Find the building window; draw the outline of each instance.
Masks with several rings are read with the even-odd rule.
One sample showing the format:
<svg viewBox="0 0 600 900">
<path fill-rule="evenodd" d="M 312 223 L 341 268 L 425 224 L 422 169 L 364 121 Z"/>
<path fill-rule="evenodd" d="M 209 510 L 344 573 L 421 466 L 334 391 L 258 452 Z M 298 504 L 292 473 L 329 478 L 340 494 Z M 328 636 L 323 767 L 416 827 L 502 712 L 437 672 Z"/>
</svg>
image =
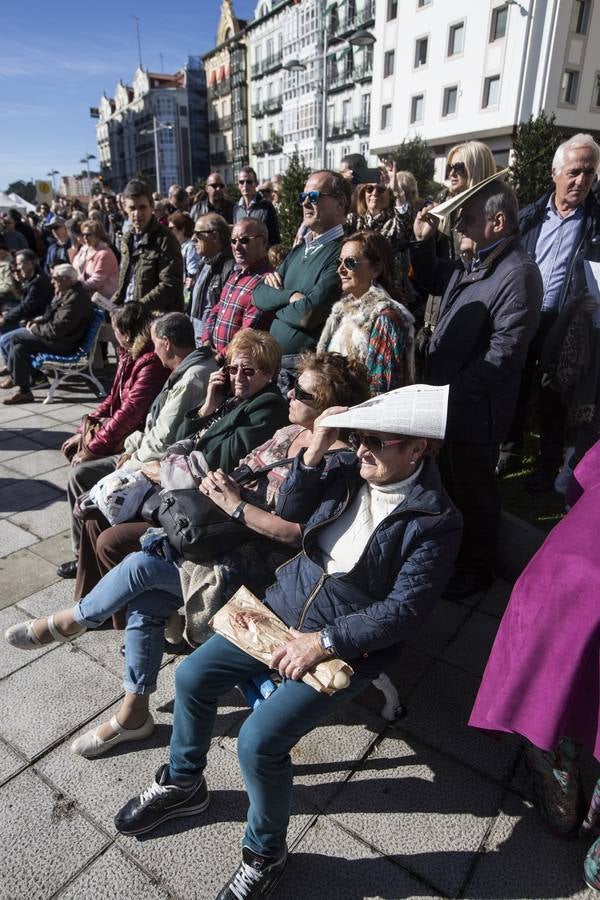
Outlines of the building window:
<svg viewBox="0 0 600 900">
<path fill-rule="evenodd" d="M 586 34 L 588 30 L 590 9 L 591 4 L 589 0 L 574 0 L 570 26 L 570 31 L 579 34 Z"/>
<path fill-rule="evenodd" d="M 381 107 L 381 130 L 386 130 L 391 128 L 392 122 L 392 108 L 391 104 L 386 104 Z"/>
<path fill-rule="evenodd" d="M 371 95 L 372 94 L 368 93 L 361 96 L 361 119 L 363 124 L 367 125 L 370 121 L 370 115 Z"/>
<path fill-rule="evenodd" d="M 384 60 L 384 78 L 386 78 L 393 75 L 394 71 L 395 57 L 395 50 L 385 51 Z"/>
<path fill-rule="evenodd" d="M 427 61 L 428 43 L 428 38 L 424 37 L 416 40 L 415 46 L 414 67 L 415 69 L 426 65 Z"/>
<path fill-rule="evenodd" d="M 594 90 L 592 102 L 593 107 L 600 108 L 600 72 L 596 72 L 595 77 Z"/>
<path fill-rule="evenodd" d="M 464 22 L 462 22 L 457 24 L 450 26 L 449 32 L 448 47 L 447 54 L 449 57 L 463 53 L 464 43 L 464 33 L 465 29 Z"/>
<path fill-rule="evenodd" d="M 484 86 L 482 108 L 497 107 L 499 99 L 500 75 L 493 76 L 487 77 L 484 82 Z"/>
<path fill-rule="evenodd" d="M 445 117 L 456 114 L 458 94 L 458 86 L 452 86 L 444 89 L 443 98 L 442 116 Z"/>
<path fill-rule="evenodd" d="M 410 124 L 416 124 L 423 121 L 424 109 L 424 94 L 414 95 L 411 99 L 410 116 Z"/>
<path fill-rule="evenodd" d="M 397 18 L 398 8 L 398 0 L 388 0 L 387 5 L 387 22 Z"/>
<path fill-rule="evenodd" d="M 570 105 L 575 105 L 577 101 L 577 96 L 579 84 L 579 72 L 575 70 L 565 70 L 562 77 L 561 88 L 561 102 Z"/>
<path fill-rule="evenodd" d="M 504 5 L 495 7 L 492 12 L 492 16 L 489 42 L 493 42 L 504 37 L 506 33 L 508 10 L 508 5 Z"/>
<path fill-rule="evenodd" d="M 430 5 L 432 1 L 433 0 L 417 0 L 417 8 L 423 8 Z"/>
</svg>

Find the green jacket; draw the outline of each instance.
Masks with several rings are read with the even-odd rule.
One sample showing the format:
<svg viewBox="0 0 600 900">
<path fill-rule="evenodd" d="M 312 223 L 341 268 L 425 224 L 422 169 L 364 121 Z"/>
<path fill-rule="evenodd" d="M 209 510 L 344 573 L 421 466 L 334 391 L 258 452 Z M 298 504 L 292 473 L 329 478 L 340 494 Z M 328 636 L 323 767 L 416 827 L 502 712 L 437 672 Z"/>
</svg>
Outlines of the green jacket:
<svg viewBox="0 0 600 900">
<path fill-rule="evenodd" d="M 121 241 L 121 257 L 118 288 L 112 299 L 116 305 L 124 305 L 130 268 L 133 267 L 134 287 L 133 300 L 149 305 L 151 309 L 163 312 L 184 311 L 183 298 L 183 263 L 180 245 L 171 231 L 163 226 L 153 217 L 143 234 L 137 248 L 133 249 L 134 241 L 134 233 L 131 229 Z"/>
<path fill-rule="evenodd" d="M 340 240 L 333 240 L 306 256 L 304 243 L 293 249 L 284 260 L 278 270 L 283 280 L 283 289 L 272 288 L 263 282 L 256 287 L 253 293 L 254 304 L 259 309 L 277 313 L 269 331 L 280 345 L 283 354 L 297 354 L 303 350 L 315 348 L 323 326 L 334 304 L 341 296 L 341 286 L 337 270 L 339 259 Z M 304 293 L 304 299 L 290 304 L 289 299 L 294 292 Z"/>
<path fill-rule="evenodd" d="M 202 451 L 212 471 L 221 467 L 225 472 L 233 471 L 240 461 L 251 450 L 263 443 L 273 435 L 275 431 L 288 423 L 288 405 L 274 383 L 270 382 L 260 391 L 240 404 L 212 425 L 191 449 Z M 198 418 L 196 409 L 188 411 L 184 422 L 177 434 L 177 442 L 200 431 L 206 418 Z"/>
</svg>

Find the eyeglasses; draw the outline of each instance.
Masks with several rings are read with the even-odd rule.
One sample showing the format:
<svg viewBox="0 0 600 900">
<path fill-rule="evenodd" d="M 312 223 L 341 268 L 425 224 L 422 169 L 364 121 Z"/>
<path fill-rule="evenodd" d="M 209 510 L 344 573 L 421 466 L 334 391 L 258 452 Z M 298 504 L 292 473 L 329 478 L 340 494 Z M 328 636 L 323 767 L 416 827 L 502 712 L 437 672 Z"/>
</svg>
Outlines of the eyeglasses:
<svg viewBox="0 0 600 900">
<path fill-rule="evenodd" d="M 343 268 L 348 271 L 354 271 L 359 265 L 368 262 L 364 259 L 358 259 L 349 255 L 348 257 L 340 258 L 339 261 L 338 268 Z"/>
<path fill-rule="evenodd" d="M 92 233 L 83 233 L 82 231 L 81 236 L 83 239 L 87 239 L 93 236 Z"/>
<path fill-rule="evenodd" d="M 446 165 L 446 171 L 445 178 L 448 179 L 452 173 L 461 176 L 466 176 L 467 172 L 466 165 L 462 162 L 455 163 Z"/>
<path fill-rule="evenodd" d="M 247 184 L 252 185 L 256 183 L 253 179 L 239 179 L 238 183 L 241 185 Z"/>
<path fill-rule="evenodd" d="M 315 400 L 315 396 L 304 389 L 297 381 L 292 388 L 292 391 L 295 399 L 308 405 L 311 405 Z"/>
<path fill-rule="evenodd" d="M 315 205 L 319 203 L 321 197 L 329 196 L 330 197 L 338 197 L 339 195 L 334 193 L 316 190 L 306 192 L 306 191 L 300 192 L 298 196 L 299 203 L 302 204 L 308 199 L 311 204 Z"/>
<path fill-rule="evenodd" d="M 221 183 L 206 183 L 206 188 L 223 189 L 225 188 L 225 185 Z"/>
<path fill-rule="evenodd" d="M 260 237 L 259 235 L 250 235 L 252 236 L 232 237 L 230 241 L 231 245 L 241 244 L 244 245 L 248 245 L 251 240 Z"/>
<path fill-rule="evenodd" d="M 225 371 L 231 376 L 236 377 L 239 371 L 246 378 L 252 378 L 256 373 L 257 369 L 250 367 L 244 366 L 240 367 L 240 366 L 234 364 L 225 366 Z"/>
<path fill-rule="evenodd" d="M 215 233 L 214 229 L 209 230 L 203 230 L 205 231 L 198 230 L 193 231 L 193 240 L 198 241 L 204 236 L 209 235 Z"/>
<path fill-rule="evenodd" d="M 377 436 L 358 431 L 351 431 L 348 436 L 348 442 L 353 450 L 357 451 L 361 445 L 365 446 L 369 451 L 377 453 L 382 451 L 386 447 L 393 445 L 399 445 L 407 442 L 406 438 L 387 440 L 383 440 Z"/>
<path fill-rule="evenodd" d="M 387 188 L 385 186 L 377 184 L 367 184 L 365 187 L 365 193 L 376 193 L 380 195 L 386 192 Z"/>
</svg>

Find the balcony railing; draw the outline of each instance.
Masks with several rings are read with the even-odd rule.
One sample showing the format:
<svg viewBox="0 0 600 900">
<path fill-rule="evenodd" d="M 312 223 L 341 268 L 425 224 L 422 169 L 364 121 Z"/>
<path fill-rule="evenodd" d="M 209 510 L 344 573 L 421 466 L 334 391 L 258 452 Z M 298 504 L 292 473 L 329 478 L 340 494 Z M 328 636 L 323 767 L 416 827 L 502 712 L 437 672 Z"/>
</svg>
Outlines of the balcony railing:
<svg viewBox="0 0 600 900">
<path fill-rule="evenodd" d="M 257 104 L 253 104 L 251 110 L 253 118 L 260 118 L 265 115 L 265 110 L 263 109 L 263 105 L 259 103 L 255 103 Z"/>
<path fill-rule="evenodd" d="M 267 150 L 267 141 L 257 141 L 252 144 L 252 151 L 255 156 L 261 156 L 266 154 Z"/>
<path fill-rule="evenodd" d="M 372 80 L 373 69 L 372 62 L 365 65 L 357 65 L 353 67 L 353 77 L 355 81 L 359 81 Z"/>
<path fill-rule="evenodd" d="M 227 163 L 231 163 L 232 161 L 231 155 L 223 151 L 218 152 L 210 154 L 210 159 L 211 165 L 217 165 Z"/>
<path fill-rule="evenodd" d="M 339 90 L 347 86 L 352 85 L 355 79 L 354 68 L 345 65 L 341 72 L 337 65 L 330 65 L 327 71 L 327 82 L 329 91 L 335 90 Z"/>
<path fill-rule="evenodd" d="M 269 138 L 266 142 L 267 148 L 266 146 L 267 153 L 277 153 L 282 151 L 283 147 L 283 136 L 276 133 L 272 133 Z"/>
<path fill-rule="evenodd" d="M 278 51 L 257 62 L 253 63 L 251 67 L 251 74 L 252 78 L 262 77 L 263 75 L 276 70 L 282 66 L 282 51 Z"/>
<path fill-rule="evenodd" d="M 328 138 L 333 140 L 345 138 L 353 134 L 354 132 L 353 126 L 351 122 L 342 122 L 340 123 L 331 123 L 328 125 L 327 134 Z"/>
<path fill-rule="evenodd" d="M 329 14 L 327 21 L 328 32 L 331 38 L 341 38 L 359 28 L 367 26 L 373 23 L 375 19 L 375 0 L 368 0 L 361 9 L 355 10 L 349 9 L 347 3 L 342 6 L 338 6 L 335 11 Z"/>
<path fill-rule="evenodd" d="M 370 116 L 360 116 L 353 119 L 353 124 L 354 132 L 361 134 L 368 133 L 370 129 Z"/>
<path fill-rule="evenodd" d="M 268 98 L 264 101 L 263 105 L 263 109 L 265 113 L 274 113 L 278 112 L 282 109 L 283 103 L 283 98 L 281 94 L 276 96 Z"/>
<path fill-rule="evenodd" d="M 209 96 L 215 97 L 219 97 L 224 96 L 231 93 L 231 83 L 230 79 L 224 79 L 209 86 Z"/>
<path fill-rule="evenodd" d="M 226 131 L 231 129 L 232 125 L 232 117 L 230 116 L 218 118 L 217 117 L 209 119 L 208 125 L 209 127 L 209 132 L 213 133 Z"/>
</svg>

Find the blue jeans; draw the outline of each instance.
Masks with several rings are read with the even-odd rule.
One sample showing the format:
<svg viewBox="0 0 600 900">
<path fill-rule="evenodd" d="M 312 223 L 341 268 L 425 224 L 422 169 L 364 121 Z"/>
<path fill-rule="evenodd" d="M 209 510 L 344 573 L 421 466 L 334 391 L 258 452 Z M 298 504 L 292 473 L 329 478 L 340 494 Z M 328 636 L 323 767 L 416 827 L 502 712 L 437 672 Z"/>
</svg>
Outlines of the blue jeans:
<svg viewBox="0 0 600 900">
<path fill-rule="evenodd" d="M 0 354 L 5 365 L 8 363 L 11 343 L 13 337 L 17 331 L 22 333 L 28 330 L 17 326 L 12 326 L 8 332 L 1 331 L 2 335 L 0 338 Z M 11 326 L 2 326 L 6 328 Z"/>
<path fill-rule="evenodd" d="M 154 693 L 163 653 L 165 624 L 173 612 L 177 611 L 183 603 L 183 599 L 178 569 L 173 563 L 146 554 L 140 551 L 129 555 L 118 565 L 102 578 L 90 593 L 76 604 L 73 610 L 74 620 L 91 629 L 98 627 L 114 613 L 126 606 L 125 657 L 124 686 L 126 691 L 133 694 Z"/>
<path fill-rule="evenodd" d="M 261 855 L 280 856 L 284 848 L 290 812 L 293 773 L 290 755 L 291 748 L 305 735 L 339 707 L 363 691 L 369 683 L 369 679 L 354 674 L 349 687 L 332 695 L 322 694 L 302 682 L 284 680 L 277 690 L 246 719 L 239 733 L 237 752 L 250 804 L 243 844 Z M 268 668 L 217 634 L 196 650 L 178 668 L 176 674 L 176 693 L 173 728 L 169 758 L 169 770 L 172 778 L 198 776 L 204 769 L 215 721 L 219 696 L 250 677 L 268 672 Z"/>
</svg>

